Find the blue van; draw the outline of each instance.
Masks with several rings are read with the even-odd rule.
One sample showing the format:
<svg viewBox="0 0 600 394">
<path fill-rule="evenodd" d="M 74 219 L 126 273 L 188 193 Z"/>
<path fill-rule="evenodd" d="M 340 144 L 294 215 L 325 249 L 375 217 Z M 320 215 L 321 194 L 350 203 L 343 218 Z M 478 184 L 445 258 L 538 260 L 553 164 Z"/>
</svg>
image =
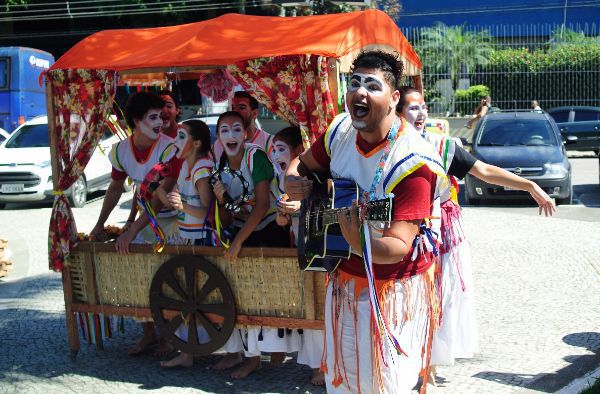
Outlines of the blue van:
<svg viewBox="0 0 600 394">
<path fill-rule="evenodd" d="M 0 127 L 11 133 L 21 124 L 37 116 L 46 114 L 46 106 L 45 87 L 39 85 L 39 75 L 53 65 L 55 59 L 50 53 L 35 49 L 23 47 L 0 47 Z"/>
</svg>

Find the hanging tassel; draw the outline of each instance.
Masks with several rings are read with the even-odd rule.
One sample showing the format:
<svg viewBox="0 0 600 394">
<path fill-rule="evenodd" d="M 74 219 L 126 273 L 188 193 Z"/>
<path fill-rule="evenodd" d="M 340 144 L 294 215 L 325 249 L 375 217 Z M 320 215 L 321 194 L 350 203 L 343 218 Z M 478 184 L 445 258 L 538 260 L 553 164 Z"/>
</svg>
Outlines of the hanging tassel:
<svg viewBox="0 0 600 394">
<path fill-rule="evenodd" d="M 368 285 L 373 317 L 377 328 L 374 333 L 376 337 L 381 353 L 383 353 L 383 338 L 387 338 L 390 342 L 399 355 L 407 355 L 402 349 L 399 342 L 390 329 L 386 318 L 381 308 L 377 294 L 374 269 L 374 265 L 372 262 L 369 226 L 364 220 L 361 226 L 361 243 Z"/>
<path fill-rule="evenodd" d="M 157 221 L 156 214 L 153 209 L 151 204 L 141 197 L 139 200 L 145 211 L 149 219 L 151 227 L 156 235 L 157 239 L 157 242 L 154 247 L 156 253 L 161 253 L 164 248 L 165 244 L 165 234 L 163 230 Z"/>
</svg>

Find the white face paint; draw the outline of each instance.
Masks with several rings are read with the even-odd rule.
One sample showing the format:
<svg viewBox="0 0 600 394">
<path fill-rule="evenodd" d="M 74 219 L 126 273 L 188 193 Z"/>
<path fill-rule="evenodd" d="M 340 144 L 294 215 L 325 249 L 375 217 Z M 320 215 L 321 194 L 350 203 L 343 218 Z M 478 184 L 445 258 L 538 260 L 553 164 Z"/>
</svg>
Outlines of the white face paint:
<svg viewBox="0 0 600 394">
<path fill-rule="evenodd" d="M 227 117 L 223 119 L 219 125 L 219 138 L 224 148 L 225 153 L 230 157 L 236 156 L 243 146 L 245 137 L 245 131 L 241 120 L 236 117 Z"/>
<path fill-rule="evenodd" d="M 362 87 L 370 94 L 377 96 L 383 96 L 387 89 L 387 85 L 378 75 L 372 74 L 355 73 L 351 76 L 348 88 L 348 92 L 356 92 Z"/>
<path fill-rule="evenodd" d="M 422 99 L 418 101 L 410 101 L 406 106 L 404 111 L 404 115 L 407 122 L 413 125 L 417 131 L 422 131 L 425 126 L 425 121 L 428 115 L 428 108 L 426 104 Z"/>
<path fill-rule="evenodd" d="M 144 116 L 142 120 L 137 122 L 137 127 L 140 132 L 152 140 L 158 139 L 160 134 L 163 122 L 160 116 L 161 112 L 161 109 L 150 109 Z"/>
<path fill-rule="evenodd" d="M 184 125 L 180 125 L 177 131 L 177 134 L 174 142 L 177 149 L 176 157 L 179 158 L 185 157 L 188 153 L 190 151 L 193 140 L 190 135 L 188 130 Z"/>
<path fill-rule="evenodd" d="M 271 156 L 271 161 L 279 166 L 282 172 L 288 168 L 292 158 L 291 153 L 290 147 L 284 142 L 278 139 L 273 145 Z"/>
</svg>

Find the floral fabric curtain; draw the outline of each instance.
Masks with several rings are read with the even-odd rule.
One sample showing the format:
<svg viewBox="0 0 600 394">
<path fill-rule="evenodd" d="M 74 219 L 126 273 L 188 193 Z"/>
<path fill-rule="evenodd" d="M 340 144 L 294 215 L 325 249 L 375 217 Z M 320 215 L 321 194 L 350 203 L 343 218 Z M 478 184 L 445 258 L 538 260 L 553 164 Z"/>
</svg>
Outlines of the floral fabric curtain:
<svg viewBox="0 0 600 394">
<path fill-rule="evenodd" d="M 291 55 L 284 56 L 261 58 L 239 62 L 228 66 L 227 70 L 242 86 L 248 92 L 271 111 L 287 121 L 300 127 L 306 148 L 317 137 L 324 132 L 335 115 L 333 103 L 328 84 L 327 58 L 313 55 Z"/>
<path fill-rule="evenodd" d="M 46 75 L 51 86 L 53 105 L 53 117 L 49 115 L 49 121 L 54 118 L 54 131 L 57 142 L 58 167 L 55 176 L 59 176 L 58 189 L 54 191 L 55 197 L 49 228 L 49 267 L 55 271 L 61 271 L 64 265 L 68 264 L 69 255 L 72 247 L 75 246 L 77 232 L 72 212 L 67 198 L 64 193 L 82 174 L 104 130 L 104 120 L 112 108 L 116 87 L 116 72 L 105 70 L 70 69 L 64 70 L 51 70 Z"/>
</svg>

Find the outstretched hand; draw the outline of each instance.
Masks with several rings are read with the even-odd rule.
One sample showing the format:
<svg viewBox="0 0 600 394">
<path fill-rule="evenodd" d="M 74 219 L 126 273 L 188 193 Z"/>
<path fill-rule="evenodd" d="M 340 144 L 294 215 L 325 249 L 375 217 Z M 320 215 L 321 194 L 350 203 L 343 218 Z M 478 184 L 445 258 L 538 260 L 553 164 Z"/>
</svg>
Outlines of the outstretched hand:
<svg viewBox="0 0 600 394">
<path fill-rule="evenodd" d="M 531 195 L 538 205 L 539 207 L 539 215 L 542 215 L 542 211 L 546 217 L 551 216 L 556 212 L 556 207 L 553 201 L 537 184 L 533 183 L 532 190 L 529 191 Z"/>
</svg>

